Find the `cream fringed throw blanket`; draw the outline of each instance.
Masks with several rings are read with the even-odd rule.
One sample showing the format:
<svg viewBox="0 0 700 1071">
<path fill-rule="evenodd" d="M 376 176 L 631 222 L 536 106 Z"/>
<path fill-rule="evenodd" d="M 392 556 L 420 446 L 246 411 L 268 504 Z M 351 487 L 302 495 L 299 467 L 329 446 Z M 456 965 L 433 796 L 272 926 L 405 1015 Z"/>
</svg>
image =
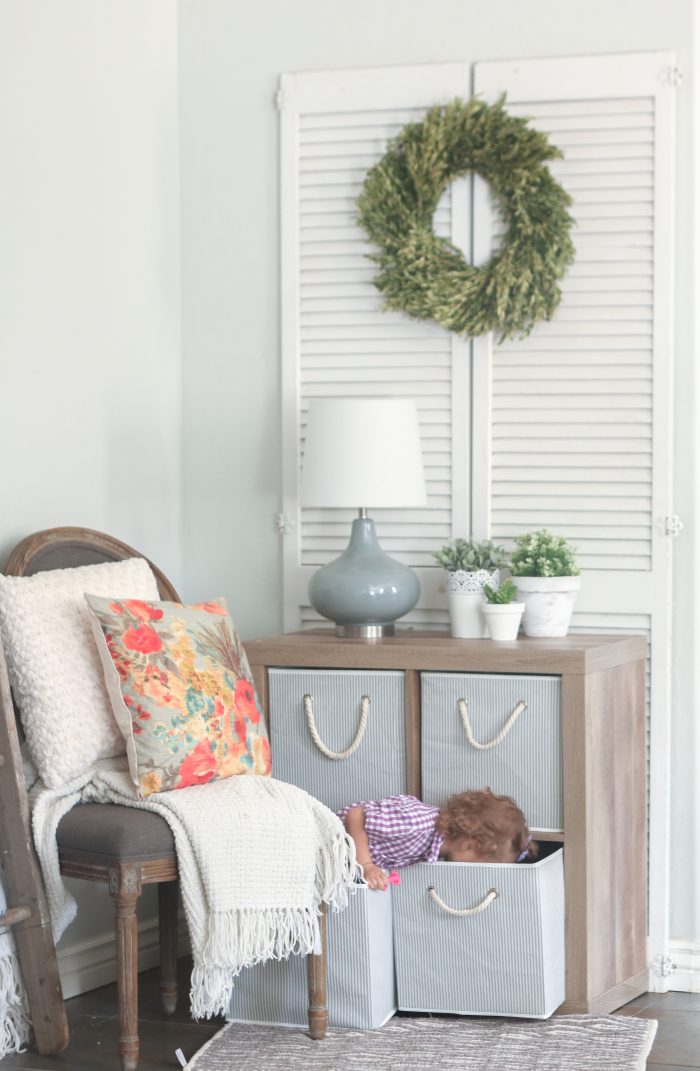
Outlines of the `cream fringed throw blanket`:
<svg viewBox="0 0 700 1071">
<path fill-rule="evenodd" d="M 354 846 L 339 819 L 322 804 L 294 786 L 267 777 L 239 776 L 135 800 L 124 760 L 104 760 L 93 771 L 60 790 L 47 790 L 39 781 L 32 792 L 34 833 L 57 939 L 76 911 L 60 877 L 55 833 L 61 817 L 77 802 L 112 802 L 154 811 L 168 821 L 175 838 L 182 895 L 190 934 L 193 958 L 191 1009 L 194 1017 L 208 1017 L 226 1010 L 236 976 L 242 968 L 264 960 L 319 951 L 318 908 L 323 902 L 338 910 L 346 906 L 355 868 Z"/>
<path fill-rule="evenodd" d="M 22 1052 L 31 1032 L 26 1001 L 11 926 L 4 931 L 0 931 L 0 1059 L 12 1052 Z M 22 757 L 26 786 L 28 790 L 36 781 L 37 775 L 23 744 Z M 0 915 L 4 912 L 7 906 L 2 871 L 0 867 Z"/>
<path fill-rule="evenodd" d="M 0 934 L 0 1059 L 10 1052 L 21 1051 L 29 1035 L 29 1024 L 23 990 L 16 957 L 13 937 L 9 929 Z M 0 874 L 0 914 L 6 909 L 6 902 Z"/>
</svg>

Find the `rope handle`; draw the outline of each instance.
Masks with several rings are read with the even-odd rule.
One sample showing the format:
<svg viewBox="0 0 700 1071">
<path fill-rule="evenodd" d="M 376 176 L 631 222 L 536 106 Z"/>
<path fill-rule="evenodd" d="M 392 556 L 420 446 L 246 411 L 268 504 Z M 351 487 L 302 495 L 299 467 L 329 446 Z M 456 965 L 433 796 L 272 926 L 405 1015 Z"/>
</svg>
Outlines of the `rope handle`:
<svg viewBox="0 0 700 1071">
<path fill-rule="evenodd" d="M 493 901 L 499 897 L 498 891 L 493 888 L 488 891 L 479 904 L 473 907 L 461 909 L 452 908 L 443 901 L 433 886 L 429 886 L 427 891 L 429 895 L 438 906 L 444 911 L 452 916 L 463 917 L 473 916 L 480 913 L 490 906 Z"/>
<path fill-rule="evenodd" d="M 513 726 L 522 712 L 527 708 L 527 704 L 523 699 L 519 700 L 501 730 L 491 741 L 482 743 L 475 739 L 468 714 L 467 702 L 463 697 L 456 701 L 465 732 L 470 745 L 476 749 L 483 750 L 492 748 L 501 743 Z"/>
<path fill-rule="evenodd" d="M 367 725 L 370 698 L 364 694 L 361 698 L 361 707 L 359 723 L 354 739 L 344 751 L 336 752 L 329 749 L 320 738 L 313 711 L 313 696 L 307 693 L 303 698 L 308 731 L 317 749 L 330 760 L 343 760 L 352 755 L 359 747 L 364 736 Z"/>
</svg>

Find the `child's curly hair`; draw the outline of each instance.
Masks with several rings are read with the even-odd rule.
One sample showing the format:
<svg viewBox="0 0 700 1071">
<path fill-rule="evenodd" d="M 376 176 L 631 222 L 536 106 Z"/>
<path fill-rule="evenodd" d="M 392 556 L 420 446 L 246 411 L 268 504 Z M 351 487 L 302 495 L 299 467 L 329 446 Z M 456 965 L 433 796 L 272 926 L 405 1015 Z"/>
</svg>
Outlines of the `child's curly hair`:
<svg viewBox="0 0 700 1071">
<path fill-rule="evenodd" d="M 489 788 L 481 790 L 469 791 L 456 794 L 449 798 L 440 811 L 436 821 L 436 831 L 446 839 L 454 841 L 466 840 L 475 841 L 483 857 L 496 859 L 509 851 L 520 857 L 526 850 L 529 858 L 536 858 L 537 846 L 531 839 L 523 813 L 511 797 L 493 794 Z"/>
</svg>

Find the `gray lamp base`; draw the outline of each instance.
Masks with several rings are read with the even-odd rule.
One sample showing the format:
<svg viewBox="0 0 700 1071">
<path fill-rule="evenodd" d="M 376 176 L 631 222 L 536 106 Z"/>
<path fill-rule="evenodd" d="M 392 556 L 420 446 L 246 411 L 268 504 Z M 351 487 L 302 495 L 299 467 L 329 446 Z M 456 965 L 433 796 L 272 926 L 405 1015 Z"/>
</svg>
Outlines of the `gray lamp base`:
<svg viewBox="0 0 700 1071">
<path fill-rule="evenodd" d="M 409 567 L 387 555 L 378 544 L 373 519 L 362 516 L 354 519 L 349 545 L 341 556 L 316 572 L 309 583 L 309 598 L 312 605 L 321 615 L 336 623 L 336 633 L 345 637 L 354 636 L 369 639 L 393 634 L 395 621 L 410 611 L 417 603 L 420 593 L 420 584 L 416 575 Z"/>
</svg>

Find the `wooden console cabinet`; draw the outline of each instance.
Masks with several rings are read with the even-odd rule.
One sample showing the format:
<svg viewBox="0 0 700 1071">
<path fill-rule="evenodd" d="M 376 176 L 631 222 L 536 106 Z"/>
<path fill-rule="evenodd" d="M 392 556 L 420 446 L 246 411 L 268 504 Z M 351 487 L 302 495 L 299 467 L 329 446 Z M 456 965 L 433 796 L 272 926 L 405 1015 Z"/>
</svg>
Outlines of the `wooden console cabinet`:
<svg viewBox="0 0 700 1071">
<path fill-rule="evenodd" d="M 361 671 L 398 682 L 401 710 L 387 739 L 388 714 L 369 715 L 384 722 L 385 738 L 375 751 L 384 751 L 388 767 L 394 749 L 401 755 L 399 789 L 421 797 L 435 721 L 427 719 L 429 680 L 440 674 L 439 683 L 456 695 L 473 681 L 475 687 L 502 689 L 512 682 L 516 690 L 531 684 L 556 695 L 556 738 L 541 766 L 531 745 L 524 745 L 528 761 L 518 773 L 510 792 L 517 799 L 525 782 L 553 776 L 561 796 L 561 829 L 533 829 L 534 838 L 564 843 L 566 999 L 560 1011 L 608 1013 L 647 990 L 646 934 L 647 924 L 645 704 L 645 638 L 573 635 L 562 639 L 523 639 L 508 643 L 454 639 L 443 633 L 405 631 L 378 641 L 337 638 L 331 630 L 314 630 L 246 642 L 245 646 L 272 735 L 273 773 L 281 777 L 276 765 L 284 734 L 305 734 L 302 692 L 310 690 L 303 673 L 299 673 L 299 698 L 275 690 L 285 671 L 306 671 L 317 685 L 327 675 L 334 683 Z M 325 722 L 346 718 L 339 738 L 351 741 L 357 725 L 357 708 L 334 702 Z M 536 699 L 513 727 L 512 738 L 534 726 Z M 490 716 L 504 724 L 510 712 L 507 703 Z M 476 733 L 479 718 L 478 701 L 472 709 Z M 456 710 L 446 709 L 438 717 L 456 718 Z M 464 783 L 463 788 L 484 786 Z"/>
</svg>

